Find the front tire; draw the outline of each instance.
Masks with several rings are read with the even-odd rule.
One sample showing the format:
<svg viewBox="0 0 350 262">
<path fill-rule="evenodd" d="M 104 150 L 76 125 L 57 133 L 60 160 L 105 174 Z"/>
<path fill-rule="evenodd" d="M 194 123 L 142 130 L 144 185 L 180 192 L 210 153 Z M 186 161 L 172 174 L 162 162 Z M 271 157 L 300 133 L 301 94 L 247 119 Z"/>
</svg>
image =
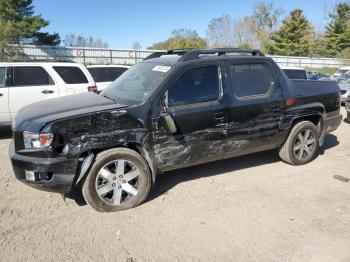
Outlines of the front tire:
<svg viewBox="0 0 350 262">
<path fill-rule="evenodd" d="M 91 169 L 85 181 L 82 189 L 83 195 L 86 201 L 91 207 L 100 212 L 114 212 L 132 208 L 137 206 L 143 202 L 147 197 L 150 191 L 151 185 L 151 173 L 145 160 L 135 151 L 125 148 L 118 148 L 105 151 L 97 155 L 96 160 Z"/>
<path fill-rule="evenodd" d="M 315 159 L 318 153 L 319 141 L 319 133 L 316 126 L 312 123 L 308 121 L 303 121 L 296 124 L 292 129 L 287 139 L 279 151 L 279 156 L 283 161 L 292 165 L 302 165 L 310 162 Z"/>
</svg>

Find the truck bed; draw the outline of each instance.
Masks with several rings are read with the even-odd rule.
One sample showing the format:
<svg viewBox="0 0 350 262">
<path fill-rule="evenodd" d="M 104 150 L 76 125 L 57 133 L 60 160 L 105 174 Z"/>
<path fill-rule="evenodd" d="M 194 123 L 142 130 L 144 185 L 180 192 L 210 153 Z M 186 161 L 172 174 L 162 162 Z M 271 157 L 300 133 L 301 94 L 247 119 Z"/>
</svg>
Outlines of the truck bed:
<svg viewBox="0 0 350 262">
<path fill-rule="evenodd" d="M 333 81 L 323 81 L 301 80 L 291 80 L 291 86 L 292 92 L 297 100 L 299 105 L 310 103 L 320 103 L 324 106 L 327 113 L 335 112 L 340 110 L 340 91 L 339 87 L 337 83 Z"/>
</svg>

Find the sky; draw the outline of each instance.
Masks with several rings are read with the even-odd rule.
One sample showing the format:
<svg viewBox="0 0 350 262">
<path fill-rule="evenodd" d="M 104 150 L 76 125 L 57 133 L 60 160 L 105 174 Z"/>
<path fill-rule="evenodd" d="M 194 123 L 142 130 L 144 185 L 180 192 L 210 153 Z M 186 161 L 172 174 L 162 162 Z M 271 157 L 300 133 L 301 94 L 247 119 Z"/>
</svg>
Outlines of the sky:
<svg viewBox="0 0 350 262">
<path fill-rule="evenodd" d="M 236 20 L 252 14 L 252 9 L 257 0 L 179 0 L 174 1 L 164 0 L 146 0 L 142 1 L 130 0 L 126 1 L 110 0 L 62 0 L 58 1 L 48 0 L 34 0 L 35 12 L 50 22 L 50 25 L 42 30 L 49 33 L 58 32 L 63 39 L 66 34 L 76 33 L 87 37 L 100 38 L 108 43 L 111 48 L 131 48 L 134 42 L 139 42 L 144 49 L 155 43 L 167 39 L 174 29 L 185 28 L 196 30 L 201 37 L 205 37 L 207 28 L 211 19 L 220 17 L 226 14 L 230 15 Z M 282 7 L 285 17 L 291 9 L 299 8 L 303 9 L 308 19 L 312 21 L 317 31 L 321 31 L 327 22 L 325 14 L 340 0 L 272 0 L 276 7 Z"/>
</svg>

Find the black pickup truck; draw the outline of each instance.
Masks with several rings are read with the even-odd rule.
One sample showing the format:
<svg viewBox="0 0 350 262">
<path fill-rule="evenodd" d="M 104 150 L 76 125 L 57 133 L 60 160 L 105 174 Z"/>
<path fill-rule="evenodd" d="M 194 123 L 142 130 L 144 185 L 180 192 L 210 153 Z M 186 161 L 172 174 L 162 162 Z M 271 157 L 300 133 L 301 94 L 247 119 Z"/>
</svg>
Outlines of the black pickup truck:
<svg viewBox="0 0 350 262">
<path fill-rule="evenodd" d="M 54 99 L 28 106 L 19 112 L 13 127 L 14 137 L 11 145 L 10 152 L 14 173 L 19 180 L 35 188 L 69 195 L 72 190 L 81 190 L 87 203 L 99 211 L 117 211 L 137 206 L 145 200 L 158 174 L 166 171 L 262 151 L 276 149 L 284 162 L 294 165 L 306 164 L 317 156 L 318 149 L 323 143 L 325 135 L 337 129 L 341 122 L 339 86 L 334 82 L 324 81 L 290 80 L 271 58 L 265 57 L 259 50 L 231 49 L 206 49 L 182 50 L 155 53 L 126 72 L 100 94 L 89 93 Z"/>
</svg>

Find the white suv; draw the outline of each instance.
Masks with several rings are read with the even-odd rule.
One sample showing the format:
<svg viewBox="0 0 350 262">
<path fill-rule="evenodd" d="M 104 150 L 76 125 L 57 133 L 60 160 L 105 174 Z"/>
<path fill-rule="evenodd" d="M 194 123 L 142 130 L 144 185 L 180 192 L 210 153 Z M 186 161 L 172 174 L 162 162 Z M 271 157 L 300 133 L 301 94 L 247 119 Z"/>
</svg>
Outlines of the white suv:
<svg viewBox="0 0 350 262">
<path fill-rule="evenodd" d="M 87 68 L 96 83 L 98 91 L 102 91 L 104 89 L 120 76 L 120 75 L 126 71 L 130 68 L 130 66 L 122 65 L 89 65 L 91 66 L 87 66 Z"/>
<path fill-rule="evenodd" d="M 9 124 L 14 120 L 16 114 L 22 107 L 32 103 L 57 97 L 62 96 L 92 91 L 96 92 L 97 90 L 94 80 L 84 65 L 78 63 L 52 62 L 10 62 L 8 63 L 0 63 L 0 125 Z"/>
</svg>

